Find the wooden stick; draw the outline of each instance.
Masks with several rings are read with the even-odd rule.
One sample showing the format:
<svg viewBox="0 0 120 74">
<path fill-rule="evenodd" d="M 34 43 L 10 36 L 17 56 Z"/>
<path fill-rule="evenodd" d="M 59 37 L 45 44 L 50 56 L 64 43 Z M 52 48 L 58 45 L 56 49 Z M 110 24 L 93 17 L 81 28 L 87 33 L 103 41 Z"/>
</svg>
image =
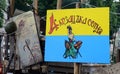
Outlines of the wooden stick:
<svg viewBox="0 0 120 74">
<path fill-rule="evenodd" d="M 79 63 L 74 63 L 74 74 L 79 74 Z"/>
<path fill-rule="evenodd" d="M 62 0 L 57 0 L 57 9 L 61 9 L 62 5 Z"/>
<path fill-rule="evenodd" d="M 38 0 L 34 0 L 33 2 L 33 6 L 35 10 L 35 13 L 37 16 L 38 12 Z"/>
<path fill-rule="evenodd" d="M 76 2 L 76 8 L 79 8 L 80 6 L 80 2 Z"/>
<path fill-rule="evenodd" d="M 10 0 L 10 17 L 12 17 L 14 13 L 14 10 L 15 0 Z"/>
<path fill-rule="evenodd" d="M 81 74 L 81 66 L 79 66 L 83 64 L 75 63 L 74 64 L 74 74 Z M 76 8 L 79 8 L 80 7 L 80 3 L 78 2 L 76 2 Z"/>
</svg>

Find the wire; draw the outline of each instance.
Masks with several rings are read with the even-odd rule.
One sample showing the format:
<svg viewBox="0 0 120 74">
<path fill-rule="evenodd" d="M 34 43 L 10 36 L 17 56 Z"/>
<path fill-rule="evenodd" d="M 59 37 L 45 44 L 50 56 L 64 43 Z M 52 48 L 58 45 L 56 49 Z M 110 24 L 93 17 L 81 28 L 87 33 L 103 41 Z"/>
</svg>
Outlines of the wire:
<svg viewBox="0 0 120 74">
<path fill-rule="evenodd" d="M 81 4 L 83 4 L 87 6 L 96 8 L 97 6 L 89 4 L 90 3 L 83 3 L 79 2 Z M 70 3 L 62 7 L 63 8 L 64 8 L 70 5 L 78 3 L 78 2 L 74 2 Z M 112 12 L 110 12 L 111 14 L 120 15 L 120 13 Z"/>
<path fill-rule="evenodd" d="M 62 7 L 63 8 L 64 8 L 70 5 L 74 4 L 79 3 L 83 4 L 87 6 L 96 8 L 97 6 L 89 4 L 90 3 L 85 3 L 77 2 L 74 2 L 70 3 Z M 111 14 L 120 15 L 120 13 L 112 12 L 110 12 Z M 46 16 L 42 16 L 44 17 L 41 17 L 40 21 L 41 20 L 43 19 L 45 22 L 46 18 L 45 20 Z"/>
<path fill-rule="evenodd" d="M 64 8 L 70 5 L 75 4 L 78 2 L 73 2 L 71 3 L 70 3 L 62 7 L 63 8 Z M 44 17 L 41 17 L 40 21 L 41 20 L 43 19 L 45 22 L 46 18 L 45 20 L 46 16 L 42 16 Z M 79 3 L 80 3 L 80 2 L 79 1 Z"/>
<path fill-rule="evenodd" d="M 83 4 L 87 5 L 91 7 L 95 7 L 93 8 L 97 7 L 97 6 L 89 4 L 90 3 L 85 3 Z"/>
<path fill-rule="evenodd" d="M 92 7 L 97 7 L 97 6 L 86 3 L 84 4 Z M 110 12 L 111 14 L 120 15 L 120 13 L 112 12 Z"/>
<path fill-rule="evenodd" d="M 64 8 L 70 5 L 75 4 L 78 2 L 73 2 L 71 3 L 70 3 L 62 7 L 63 8 Z"/>
</svg>

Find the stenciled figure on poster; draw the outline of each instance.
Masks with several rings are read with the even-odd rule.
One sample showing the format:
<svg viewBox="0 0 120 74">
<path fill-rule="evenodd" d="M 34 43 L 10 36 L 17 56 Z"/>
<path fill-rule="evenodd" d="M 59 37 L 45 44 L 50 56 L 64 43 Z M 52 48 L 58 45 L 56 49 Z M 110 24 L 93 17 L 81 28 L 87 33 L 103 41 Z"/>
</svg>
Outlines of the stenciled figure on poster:
<svg viewBox="0 0 120 74">
<path fill-rule="evenodd" d="M 67 26 L 68 32 L 68 40 L 65 40 L 65 48 L 66 48 L 65 52 L 63 56 L 64 58 L 71 57 L 75 59 L 75 57 L 76 59 L 78 54 L 79 54 L 81 58 L 82 56 L 79 51 L 80 48 L 83 42 L 79 40 L 80 41 L 76 41 L 74 37 L 74 34 L 72 32 L 72 28 L 69 24 L 69 26 Z"/>
</svg>

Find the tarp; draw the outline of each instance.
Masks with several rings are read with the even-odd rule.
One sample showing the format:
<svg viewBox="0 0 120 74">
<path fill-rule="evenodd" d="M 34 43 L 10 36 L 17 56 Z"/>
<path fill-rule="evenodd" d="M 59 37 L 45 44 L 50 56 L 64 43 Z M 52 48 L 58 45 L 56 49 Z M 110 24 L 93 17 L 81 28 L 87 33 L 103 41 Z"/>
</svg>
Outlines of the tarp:
<svg viewBox="0 0 120 74">
<path fill-rule="evenodd" d="M 21 63 L 23 67 L 29 66 L 37 63 L 43 61 L 42 59 L 42 55 L 41 51 L 40 44 L 38 37 L 37 29 L 36 28 L 34 16 L 32 11 L 27 11 L 29 12 L 26 12 L 17 16 L 13 17 L 12 20 L 16 23 L 17 27 L 16 38 L 16 51 L 17 49 L 19 53 L 17 54 L 19 54 Z"/>
</svg>

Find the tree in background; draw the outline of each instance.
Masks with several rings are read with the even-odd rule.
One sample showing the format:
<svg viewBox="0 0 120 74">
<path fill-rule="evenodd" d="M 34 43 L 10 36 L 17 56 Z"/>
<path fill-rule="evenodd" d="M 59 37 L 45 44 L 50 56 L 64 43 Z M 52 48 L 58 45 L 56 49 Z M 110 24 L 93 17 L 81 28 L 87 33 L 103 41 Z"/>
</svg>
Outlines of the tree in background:
<svg viewBox="0 0 120 74">
<path fill-rule="evenodd" d="M 80 0 L 63 0 L 62 7 L 62 8 L 69 9 L 67 8 L 71 9 L 69 8 L 75 8 L 76 6 L 76 2 L 80 2 Z"/>
<path fill-rule="evenodd" d="M 28 5 L 32 5 L 33 1 L 34 0 L 15 0 L 15 9 L 23 10 L 24 11 L 28 11 L 32 9 L 32 7 Z"/>
<path fill-rule="evenodd" d="M 38 3 L 38 11 L 40 16 L 46 16 L 46 14 L 47 10 L 54 9 L 56 9 L 57 1 L 58 0 L 39 0 Z"/>
<path fill-rule="evenodd" d="M 46 11 L 50 9 L 56 9 L 57 0 L 38 0 L 38 13 L 40 16 L 45 16 L 46 15 Z M 15 0 L 15 7 L 16 9 L 23 10 L 23 11 L 28 11 L 32 9 L 31 7 L 33 5 L 33 0 Z M 31 5 L 30 7 L 29 5 Z M 30 4 L 28 5 L 28 4 Z"/>
<path fill-rule="evenodd" d="M 39 0 L 38 3 L 38 7 L 39 15 L 42 16 L 46 16 L 46 14 L 47 10 L 54 9 L 56 9 L 57 4 L 57 0 Z M 75 3 L 73 2 L 79 2 L 79 0 L 62 0 L 62 8 L 68 8 L 66 9 L 71 8 L 75 8 Z"/>
<path fill-rule="evenodd" d="M 117 14 L 112 13 L 114 12 L 118 12 L 117 11 L 116 3 L 112 3 L 111 10 L 110 16 L 111 14 L 110 21 L 110 38 L 113 39 L 114 38 L 113 35 L 115 33 L 118 31 L 119 25 L 117 22 L 118 22 L 118 18 Z"/>
<path fill-rule="evenodd" d="M 0 27 L 4 26 L 3 25 L 4 16 L 4 12 L 6 5 L 6 0 L 0 0 Z"/>
</svg>

